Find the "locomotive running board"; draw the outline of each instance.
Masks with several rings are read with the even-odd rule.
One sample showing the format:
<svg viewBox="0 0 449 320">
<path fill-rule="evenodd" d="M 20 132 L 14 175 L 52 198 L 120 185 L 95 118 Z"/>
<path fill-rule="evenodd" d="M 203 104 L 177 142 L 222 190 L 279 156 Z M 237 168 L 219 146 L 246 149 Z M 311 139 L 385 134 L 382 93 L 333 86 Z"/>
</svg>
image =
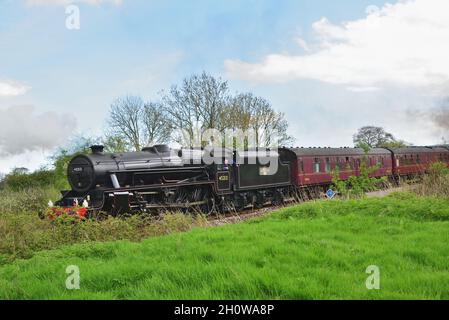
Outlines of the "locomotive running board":
<svg viewBox="0 0 449 320">
<path fill-rule="evenodd" d="M 162 205 L 156 204 L 149 204 L 144 207 L 148 209 L 163 208 L 187 208 L 200 205 L 207 204 L 207 201 L 198 201 L 196 202 L 185 203 L 177 204 L 164 204 L 166 205 L 160 204 Z"/>
<path fill-rule="evenodd" d="M 197 182 L 191 182 L 179 184 L 175 183 L 162 184 L 152 185 L 131 186 L 127 187 L 122 187 L 119 189 L 103 189 L 103 192 L 108 193 L 125 192 L 129 191 L 130 192 L 138 192 L 142 190 L 144 191 L 141 192 L 145 192 L 144 190 L 148 190 L 163 189 L 175 187 L 193 186 L 202 185 L 214 185 L 215 181 L 199 181 Z"/>
</svg>

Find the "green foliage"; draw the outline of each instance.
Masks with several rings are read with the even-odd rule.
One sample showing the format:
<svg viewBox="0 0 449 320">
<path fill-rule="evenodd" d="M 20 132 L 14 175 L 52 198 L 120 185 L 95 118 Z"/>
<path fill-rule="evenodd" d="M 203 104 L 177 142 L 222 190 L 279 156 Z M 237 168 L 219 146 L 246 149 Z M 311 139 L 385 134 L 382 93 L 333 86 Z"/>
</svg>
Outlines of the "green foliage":
<svg viewBox="0 0 449 320">
<path fill-rule="evenodd" d="M 411 194 L 398 194 L 382 199 L 368 199 L 344 201 L 318 201 L 284 209 L 265 217 L 244 223 L 214 228 L 199 228 L 186 232 L 151 238 L 139 243 L 124 241 L 79 244 L 37 254 L 30 260 L 22 260 L 0 267 L 0 298 L 7 299 L 274 299 L 448 299 L 449 269 L 447 237 L 449 211 L 448 200 L 419 198 Z M 374 264 L 380 267 L 381 273 L 381 290 L 366 290 L 366 267 Z M 65 290 L 66 270 L 67 265 L 78 265 L 81 272 L 80 290 Z M 108 219 L 98 232 L 107 237 L 107 232 L 127 234 L 128 230 L 119 219 Z M 78 237 L 87 231 L 86 225 L 81 224 L 58 236 L 59 229 L 54 225 L 55 237 L 46 241 L 68 241 L 64 237 Z M 25 228 L 21 235 L 25 237 L 30 231 Z"/>
<path fill-rule="evenodd" d="M 366 149 L 367 148 L 383 147 L 384 148 L 397 148 L 406 146 L 405 142 L 401 140 L 397 140 L 392 134 L 387 132 L 381 127 L 370 126 L 366 126 L 359 129 L 357 133 L 353 137 L 354 146 Z"/>
<path fill-rule="evenodd" d="M 363 196 L 367 192 L 374 191 L 378 189 L 379 185 L 386 182 L 386 178 L 373 178 L 369 175 L 379 169 L 379 165 L 371 166 L 367 166 L 367 154 L 370 149 L 366 149 L 365 154 L 360 161 L 359 172 L 359 176 L 350 176 L 346 181 L 340 180 L 339 168 L 334 169 L 332 182 L 333 184 L 333 189 L 339 194 L 344 197 L 348 198 L 353 197 L 359 197 Z"/>
<path fill-rule="evenodd" d="M 447 165 L 445 163 L 441 162 L 433 162 L 429 167 L 428 171 L 429 175 L 433 178 L 435 178 L 448 175 L 449 173 L 449 169 Z"/>
<path fill-rule="evenodd" d="M 407 147 L 407 145 L 404 141 L 400 140 L 393 140 L 395 141 L 390 141 L 384 142 L 379 145 L 379 147 L 384 148 L 388 148 L 392 149 L 397 148 L 403 148 Z"/>
<path fill-rule="evenodd" d="M 332 181 L 333 185 L 332 189 L 335 191 L 339 194 L 344 196 L 348 196 L 349 191 L 348 190 L 348 185 L 346 181 L 340 180 L 340 171 L 338 167 L 336 167 L 333 172 L 333 176 Z"/>
<path fill-rule="evenodd" d="M 105 149 L 104 151 L 108 153 L 121 153 L 125 152 L 130 151 L 130 150 L 126 141 L 127 140 L 118 135 L 112 135 L 110 134 L 104 138 L 103 143 Z"/>
<path fill-rule="evenodd" d="M 29 189 L 40 188 L 55 186 L 56 182 L 56 178 L 54 170 L 41 169 L 31 173 L 21 169 L 15 170 L 5 176 L 2 185 L 4 189 L 13 191 L 17 191 Z"/>
</svg>

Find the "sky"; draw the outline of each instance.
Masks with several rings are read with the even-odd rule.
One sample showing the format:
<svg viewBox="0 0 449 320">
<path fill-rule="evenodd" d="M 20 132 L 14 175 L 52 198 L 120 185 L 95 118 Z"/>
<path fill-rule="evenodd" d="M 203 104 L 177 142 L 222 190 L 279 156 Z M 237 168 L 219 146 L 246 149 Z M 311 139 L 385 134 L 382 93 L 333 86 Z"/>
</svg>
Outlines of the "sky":
<svg viewBox="0 0 449 320">
<path fill-rule="evenodd" d="M 190 75 L 204 71 L 227 80 L 233 92 L 252 92 L 269 100 L 275 109 L 284 113 L 289 123 L 289 133 L 295 137 L 295 146 L 352 146 L 352 135 L 361 127 L 367 125 L 381 126 L 399 138 L 416 145 L 438 144 L 449 134 L 446 108 L 449 76 L 449 0 L 409 0 L 388 2 L 380 0 L 119 0 L 0 0 L 0 172 L 7 172 L 15 167 L 38 168 L 48 163 L 48 157 L 74 135 L 89 136 L 102 134 L 111 102 L 117 97 L 128 94 L 140 95 L 148 100 L 158 100 L 160 92 Z M 79 13 L 79 28 L 73 28 L 73 13 Z"/>
</svg>

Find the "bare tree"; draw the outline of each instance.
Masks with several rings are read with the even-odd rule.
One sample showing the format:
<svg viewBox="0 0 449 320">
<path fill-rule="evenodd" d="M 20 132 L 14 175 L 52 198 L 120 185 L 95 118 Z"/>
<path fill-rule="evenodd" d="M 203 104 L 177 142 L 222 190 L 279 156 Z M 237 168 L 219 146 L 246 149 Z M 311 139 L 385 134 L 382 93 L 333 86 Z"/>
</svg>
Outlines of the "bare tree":
<svg viewBox="0 0 449 320">
<path fill-rule="evenodd" d="M 245 131 L 252 130 L 254 136 L 244 141 L 243 146 L 252 146 L 265 147 L 277 145 L 285 145 L 293 141 L 292 137 L 287 134 L 288 125 L 283 113 L 276 112 L 268 101 L 249 93 L 230 95 L 227 82 L 204 72 L 184 79 L 181 85 L 175 85 L 167 92 L 162 92 L 162 104 L 152 102 L 144 104 L 141 98 L 134 96 L 126 96 L 115 100 L 112 105 L 108 123 L 110 128 L 107 135 L 112 148 L 123 148 L 120 142 L 125 141 L 126 147 L 130 146 L 133 150 L 140 150 L 142 146 L 167 142 L 174 140 L 185 146 L 196 146 L 208 144 L 223 144 L 224 140 L 216 141 L 214 132 L 225 133 L 228 129 Z M 215 129 L 211 137 L 202 136 L 207 129 Z M 176 129 L 180 134 L 174 136 Z M 234 138 L 234 147 L 237 142 Z M 117 141 L 111 138 L 116 137 Z"/>
<path fill-rule="evenodd" d="M 250 127 L 254 112 L 259 101 L 259 99 L 255 97 L 250 93 L 244 94 L 238 94 L 234 97 L 230 97 L 227 106 L 224 108 L 221 121 L 225 129 L 235 129 L 248 130 Z"/>
<path fill-rule="evenodd" d="M 170 121 L 169 121 L 161 103 L 149 102 L 144 105 L 142 121 L 144 126 L 144 134 L 147 146 L 153 145 L 157 143 L 165 143 L 169 142 L 171 138 L 172 128 Z"/>
<path fill-rule="evenodd" d="M 356 147 L 370 148 L 381 147 L 401 147 L 405 146 L 405 142 L 396 139 L 392 134 L 387 132 L 381 127 L 370 126 L 366 126 L 359 129 L 357 133 L 353 137 L 353 142 Z"/>
<path fill-rule="evenodd" d="M 107 132 L 102 142 L 105 148 L 105 151 L 109 153 L 121 153 L 130 151 L 130 147 L 127 143 L 125 139 L 120 135 L 115 135 L 108 133 Z"/>
<path fill-rule="evenodd" d="M 224 109 L 225 114 L 223 117 L 226 128 L 246 130 L 251 129 L 254 134 L 254 142 L 256 147 L 266 147 L 284 145 L 293 142 L 293 138 L 287 134 L 288 123 L 285 119 L 283 113 L 276 112 L 268 101 L 260 97 L 255 96 L 251 93 L 244 93 L 233 97 L 228 107 Z"/>
<path fill-rule="evenodd" d="M 116 135 L 124 138 L 128 144 L 132 146 L 137 151 L 141 150 L 141 135 L 142 125 L 141 121 L 144 102 L 139 96 L 127 96 L 118 98 L 112 103 L 108 123 L 110 127 L 110 131 L 109 135 Z"/>
<path fill-rule="evenodd" d="M 144 103 L 140 97 L 136 96 L 124 96 L 116 99 L 112 104 L 108 123 L 109 127 L 106 131 L 104 144 L 107 150 L 111 152 L 120 152 L 133 150 L 138 151 L 143 147 L 159 143 L 166 143 L 170 141 L 172 128 L 163 107 L 161 103 L 151 102 Z"/>
<path fill-rule="evenodd" d="M 211 128 L 221 130 L 223 126 L 221 122 L 222 109 L 225 107 L 228 96 L 228 84 L 220 78 L 215 78 L 204 72 L 200 75 L 194 75 L 189 78 L 184 79 L 181 86 L 173 86 L 168 93 L 163 93 L 164 110 L 168 114 L 173 127 L 178 129 L 185 130 L 192 138 L 198 129 L 202 131 Z M 180 137 L 177 137 L 179 143 Z"/>
</svg>

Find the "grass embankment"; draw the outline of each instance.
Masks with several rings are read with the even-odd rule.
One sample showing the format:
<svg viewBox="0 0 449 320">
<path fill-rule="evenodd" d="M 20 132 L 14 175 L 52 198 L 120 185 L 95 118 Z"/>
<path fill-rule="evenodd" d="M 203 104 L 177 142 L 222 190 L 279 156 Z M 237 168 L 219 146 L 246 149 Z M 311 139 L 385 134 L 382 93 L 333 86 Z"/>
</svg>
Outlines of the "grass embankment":
<svg viewBox="0 0 449 320">
<path fill-rule="evenodd" d="M 124 241 L 75 245 L 40 253 L 28 260 L 18 260 L 11 264 L 0 267 L 0 298 L 24 299 L 28 298 L 43 299 L 67 298 L 92 299 L 116 298 L 121 299 L 384 299 L 449 299 L 449 201 L 431 198 L 419 198 L 410 194 L 394 194 L 385 198 L 342 201 L 319 201 L 284 209 L 265 217 L 239 224 L 213 228 L 200 228 L 167 236 L 150 238 L 140 243 Z M 67 290 L 65 286 L 67 265 L 79 265 L 81 275 L 80 290 Z M 366 290 L 366 267 L 376 264 L 380 269 L 380 290 Z"/>
<path fill-rule="evenodd" d="M 152 236 L 162 235 L 180 231 L 186 231 L 205 223 L 204 218 L 185 216 L 181 214 L 168 214 L 161 217 L 143 216 L 132 216 L 125 218 L 116 218 L 110 217 L 101 221 L 89 220 L 79 223 L 69 223 L 65 220 L 53 222 L 47 219 L 43 220 L 38 217 L 38 212 L 45 209 L 49 199 L 58 199 L 58 192 L 53 189 L 42 189 L 36 188 L 17 192 L 0 190 L 0 265 L 7 264 L 17 259 L 29 258 L 39 251 L 58 248 L 67 245 L 79 243 L 121 240 L 140 241 Z"/>
</svg>

